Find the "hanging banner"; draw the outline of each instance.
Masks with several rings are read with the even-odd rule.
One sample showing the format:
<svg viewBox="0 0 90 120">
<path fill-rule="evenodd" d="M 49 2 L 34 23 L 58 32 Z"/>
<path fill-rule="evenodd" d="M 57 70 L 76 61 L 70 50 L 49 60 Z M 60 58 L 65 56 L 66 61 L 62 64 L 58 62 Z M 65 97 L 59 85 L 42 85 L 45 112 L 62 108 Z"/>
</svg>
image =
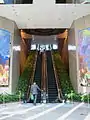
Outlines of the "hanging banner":
<svg viewBox="0 0 90 120">
<path fill-rule="evenodd" d="M 6 31 L 7 30 L 0 29 L 0 86 L 8 86 L 9 84 L 9 75 L 10 61 L 10 32 Z"/>
<path fill-rule="evenodd" d="M 79 62 L 79 68 L 80 82 L 81 86 L 90 86 L 90 28 L 86 28 L 88 29 L 80 30 L 79 32 L 78 47 Z"/>
</svg>

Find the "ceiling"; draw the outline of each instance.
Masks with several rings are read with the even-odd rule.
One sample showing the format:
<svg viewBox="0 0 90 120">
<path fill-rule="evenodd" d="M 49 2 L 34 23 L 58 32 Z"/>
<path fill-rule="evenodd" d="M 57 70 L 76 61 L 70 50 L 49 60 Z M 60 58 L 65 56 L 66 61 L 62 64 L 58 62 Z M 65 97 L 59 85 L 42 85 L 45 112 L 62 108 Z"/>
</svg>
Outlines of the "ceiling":
<svg viewBox="0 0 90 120">
<path fill-rule="evenodd" d="M 48 28 L 70 28 L 71 24 L 72 24 L 73 20 L 75 20 L 79 18 L 87 15 L 90 14 L 90 5 L 88 4 L 55 4 L 54 0 L 38 0 L 34 0 L 34 3 L 32 4 L 16 4 L 0 5 L 0 16 L 2 16 L 12 20 L 15 21 L 19 29 L 25 29 Z M 36 1 L 37 1 L 39 2 L 37 3 Z"/>
</svg>

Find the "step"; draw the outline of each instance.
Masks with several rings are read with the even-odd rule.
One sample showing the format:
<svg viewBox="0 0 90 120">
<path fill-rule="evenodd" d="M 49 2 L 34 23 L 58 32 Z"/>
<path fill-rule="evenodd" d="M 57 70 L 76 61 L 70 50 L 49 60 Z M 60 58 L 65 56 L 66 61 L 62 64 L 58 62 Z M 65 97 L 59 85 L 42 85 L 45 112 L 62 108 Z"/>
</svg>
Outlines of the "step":
<svg viewBox="0 0 90 120">
<path fill-rule="evenodd" d="M 55 87 L 49 87 L 47 88 L 53 90 L 57 91 L 57 88 Z"/>
</svg>

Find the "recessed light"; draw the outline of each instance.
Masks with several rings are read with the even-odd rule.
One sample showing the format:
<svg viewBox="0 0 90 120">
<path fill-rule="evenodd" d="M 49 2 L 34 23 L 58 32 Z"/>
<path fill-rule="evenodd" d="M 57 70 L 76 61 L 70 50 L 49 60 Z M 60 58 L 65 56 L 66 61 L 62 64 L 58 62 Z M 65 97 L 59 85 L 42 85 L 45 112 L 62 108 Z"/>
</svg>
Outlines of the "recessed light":
<svg viewBox="0 0 90 120">
<path fill-rule="evenodd" d="M 72 12 L 72 14 L 76 14 L 76 12 Z"/>
<path fill-rule="evenodd" d="M 60 18 L 58 18 L 58 20 L 63 20 Z"/>
<path fill-rule="evenodd" d="M 14 5 L 11 6 L 14 7 Z"/>
<path fill-rule="evenodd" d="M 15 9 L 12 10 L 15 11 Z"/>
</svg>

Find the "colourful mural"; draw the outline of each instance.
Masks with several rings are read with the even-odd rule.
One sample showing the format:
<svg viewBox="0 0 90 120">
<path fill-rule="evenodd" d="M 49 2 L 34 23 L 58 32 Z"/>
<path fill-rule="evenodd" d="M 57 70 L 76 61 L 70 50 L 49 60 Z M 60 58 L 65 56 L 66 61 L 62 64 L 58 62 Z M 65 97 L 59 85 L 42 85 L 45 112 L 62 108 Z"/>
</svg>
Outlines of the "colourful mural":
<svg viewBox="0 0 90 120">
<path fill-rule="evenodd" d="M 13 1 L 15 0 L 4 0 L 4 3 L 7 4 L 13 4 Z"/>
<path fill-rule="evenodd" d="M 9 71 L 10 63 L 9 65 L 10 61 L 10 50 L 9 52 L 10 48 L 10 32 L 6 31 L 7 30 L 0 29 L 0 86 L 7 86 L 9 83 Z"/>
<path fill-rule="evenodd" d="M 81 86 L 90 86 L 90 28 L 86 28 L 88 29 L 80 30 L 79 33 L 78 47 L 79 59 L 79 68 L 80 82 Z"/>
</svg>

